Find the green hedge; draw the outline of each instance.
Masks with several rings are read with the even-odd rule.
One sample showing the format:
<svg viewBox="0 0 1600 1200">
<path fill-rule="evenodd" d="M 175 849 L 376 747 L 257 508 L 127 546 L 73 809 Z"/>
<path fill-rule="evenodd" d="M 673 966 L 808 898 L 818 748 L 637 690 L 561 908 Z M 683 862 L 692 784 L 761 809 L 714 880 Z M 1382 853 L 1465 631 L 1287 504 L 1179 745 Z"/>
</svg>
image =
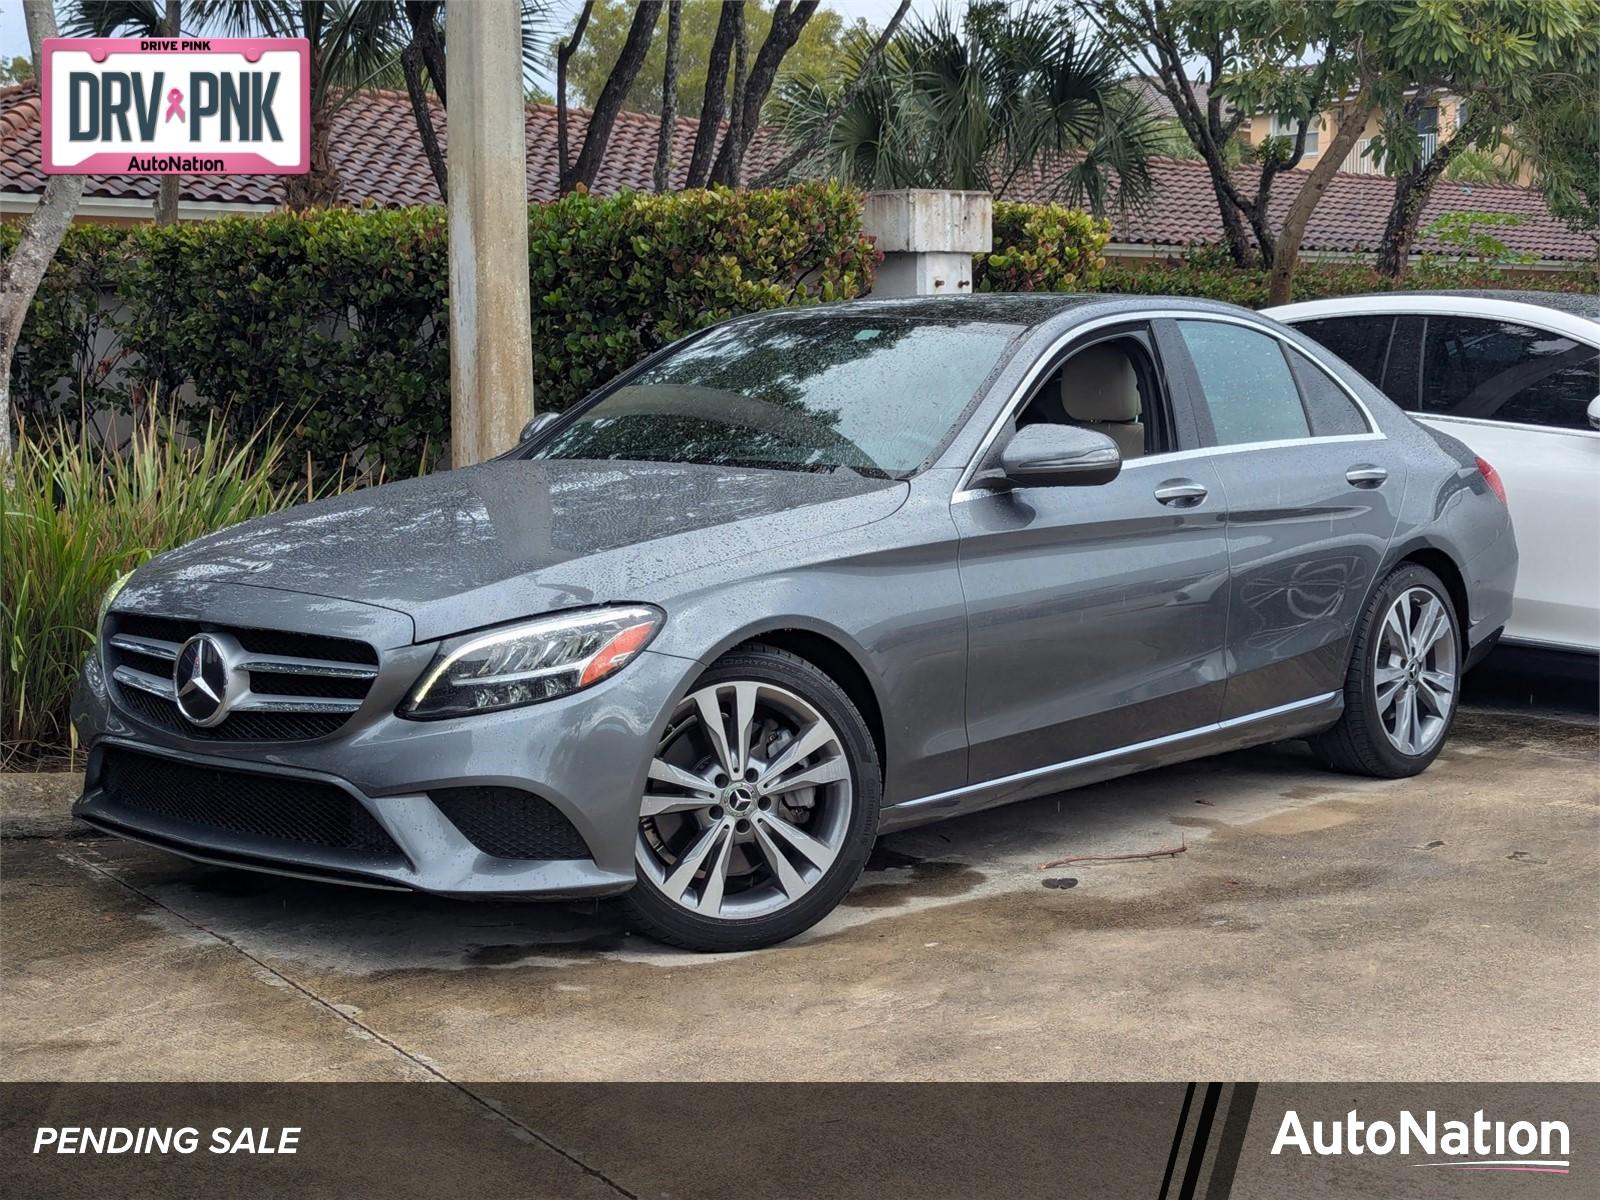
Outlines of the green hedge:
<svg viewBox="0 0 1600 1200">
<path fill-rule="evenodd" d="M 329 474 L 348 462 L 403 475 L 438 457 L 449 432 L 446 229 L 443 210 L 333 210 L 302 217 L 287 214 L 125 229 L 73 226 L 31 308 L 13 371 L 13 394 L 24 417 L 39 428 L 101 408 L 134 408 L 157 391 L 191 429 L 201 429 L 217 411 L 240 439 L 269 423 L 286 429 L 285 461 Z M 869 290 L 878 254 L 859 232 L 860 196 L 835 185 L 816 184 L 780 190 L 596 197 L 579 195 L 529 209 L 531 303 L 536 391 L 541 408 L 565 408 L 641 357 L 689 331 L 741 312 L 853 297 Z M 17 229 L 0 226 L 0 250 L 9 250 Z M 108 313 L 90 299 L 103 293 L 119 301 Z"/>
<path fill-rule="evenodd" d="M 989 292 L 1042 291 L 1065 292 L 1095 290 L 1107 263 L 1101 253 L 1110 236 L 1110 224 L 1081 211 L 1054 204 L 1036 205 L 997 200 L 994 204 L 992 252 L 974 256 L 974 290 Z"/>
<path fill-rule="evenodd" d="M 1503 288 L 1546 291 L 1592 293 L 1596 288 L 1595 271 L 1509 273 L 1498 267 L 1467 264 L 1443 257 L 1427 259 L 1412 267 L 1398 284 L 1363 263 L 1307 261 L 1297 267 L 1291 287 L 1293 301 L 1382 291 L 1453 288 Z M 1268 305 L 1269 275 L 1262 269 L 1236 267 L 1221 249 L 1204 247 L 1178 259 L 1139 265 L 1110 264 L 1102 271 L 1096 290 L 1109 293 L 1188 296 L 1228 302 L 1255 309 Z"/>
</svg>

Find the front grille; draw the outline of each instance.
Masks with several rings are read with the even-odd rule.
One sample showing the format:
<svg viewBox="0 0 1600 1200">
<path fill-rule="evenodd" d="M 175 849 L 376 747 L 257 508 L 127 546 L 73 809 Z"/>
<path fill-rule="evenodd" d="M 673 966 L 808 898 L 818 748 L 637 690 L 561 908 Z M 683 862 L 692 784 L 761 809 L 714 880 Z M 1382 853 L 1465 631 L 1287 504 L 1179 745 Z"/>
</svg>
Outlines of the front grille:
<svg viewBox="0 0 1600 1200">
<path fill-rule="evenodd" d="M 141 721 L 195 740 L 268 741 L 303 740 L 331 735 L 344 725 L 369 692 L 377 673 L 378 655 L 372 646 L 355 640 L 136 614 L 112 613 L 103 631 L 107 671 L 122 709 Z M 207 728 L 194 725 L 177 709 L 172 681 L 174 663 L 184 643 L 200 631 L 226 635 L 240 647 L 249 678 L 249 693 L 221 724 Z"/>
<path fill-rule="evenodd" d="M 401 850 L 366 808 L 340 787 L 319 782 L 177 762 L 113 746 L 104 749 L 99 780 L 106 802 L 115 807 L 156 816 L 195 828 L 263 838 L 280 842 L 398 858 Z"/>
<path fill-rule="evenodd" d="M 430 799 L 471 843 L 488 855 L 511 859 L 562 860 L 585 859 L 591 856 L 583 839 L 565 815 L 543 798 L 509 787 L 470 787 L 438 790 L 429 793 Z"/>
</svg>

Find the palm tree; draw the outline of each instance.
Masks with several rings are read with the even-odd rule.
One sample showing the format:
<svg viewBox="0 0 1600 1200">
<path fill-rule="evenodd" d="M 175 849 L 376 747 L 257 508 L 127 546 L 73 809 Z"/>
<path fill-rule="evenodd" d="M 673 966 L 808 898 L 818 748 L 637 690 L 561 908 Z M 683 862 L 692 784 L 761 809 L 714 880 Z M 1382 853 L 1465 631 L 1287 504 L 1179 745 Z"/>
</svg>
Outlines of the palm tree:
<svg viewBox="0 0 1600 1200">
<path fill-rule="evenodd" d="M 340 106 L 361 89 L 372 86 L 381 75 L 393 73 L 407 36 L 395 5 L 354 0 L 191 0 L 190 7 L 196 24 L 202 28 L 215 28 L 230 36 L 285 38 L 303 37 L 309 41 L 310 169 L 308 174 L 285 176 L 285 205 L 295 211 L 335 202 L 339 180 L 330 152 L 332 118 Z"/>
<path fill-rule="evenodd" d="M 1148 160 L 1161 146 L 1159 125 L 1134 92 L 1119 79 L 1116 56 L 1080 31 L 1053 5 L 1031 0 L 1017 7 L 991 1 L 971 4 L 958 16 L 948 7 L 918 21 L 893 41 L 854 100 L 839 113 L 833 87 L 815 78 L 794 80 L 778 95 L 779 122 L 791 143 L 815 141 L 820 149 L 796 174 L 827 174 L 869 188 L 942 187 L 1003 193 L 1020 177 L 1032 175 L 1035 193 L 1104 211 L 1114 196 L 1124 207 L 1151 193 Z M 845 52 L 859 63 L 871 49 L 868 39 L 859 37 Z M 847 80 L 854 74 L 848 67 L 836 75 Z"/>
</svg>

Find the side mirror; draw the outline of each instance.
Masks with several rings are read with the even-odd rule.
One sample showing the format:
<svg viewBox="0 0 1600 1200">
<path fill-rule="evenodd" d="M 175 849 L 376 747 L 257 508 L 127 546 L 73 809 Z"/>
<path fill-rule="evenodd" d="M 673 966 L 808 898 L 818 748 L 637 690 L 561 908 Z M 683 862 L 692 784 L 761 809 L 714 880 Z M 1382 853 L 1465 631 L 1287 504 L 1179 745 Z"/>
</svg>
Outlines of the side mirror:
<svg viewBox="0 0 1600 1200">
<path fill-rule="evenodd" d="M 1107 483 L 1119 474 L 1121 466 L 1120 452 L 1115 442 L 1105 435 L 1075 426 L 1043 423 L 1023 426 L 1003 449 L 1000 458 L 1000 471 L 1005 480 L 1018 487 L 1092 486 Z"/>
<path fill-rule="evenodd" d="M 559 419 L 559 414 L 546 411 L 537 414 L 523 426 L 518 439 L 519 443 L 528 441 L 541 431 Z"/>
<path fill-rule="evenodd" d="M 1600 396 L 1597 397 L 1591 401 L 1587 407 L 1587 420 L 1590 427 L 1594 429 L 1600 430 Z"/>
</svg>

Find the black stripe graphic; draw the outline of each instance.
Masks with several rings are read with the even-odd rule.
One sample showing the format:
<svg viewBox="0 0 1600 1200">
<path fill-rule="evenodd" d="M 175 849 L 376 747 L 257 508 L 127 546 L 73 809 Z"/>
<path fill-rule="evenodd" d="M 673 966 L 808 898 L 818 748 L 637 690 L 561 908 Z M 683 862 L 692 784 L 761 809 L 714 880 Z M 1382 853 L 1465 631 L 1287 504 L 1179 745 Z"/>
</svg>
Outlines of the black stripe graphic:
<svg viewBox="0 0 1600 1200">
<path fill-rule="evenodd" d="M 1194 1200 L 1218 1103 L 1223 1085 L 1219 1083 L 1209 1083 L 1207 1087 L 1178 1200 Z"/>
<path fill-rule="evenodd" d="M 1170 1186 L 1186 1128 L 1196 1085 L 1190 1082 L 1186 1088 L 1167 1162 L 1158 1200 L 1167 1200 Z"/>
</svg>

